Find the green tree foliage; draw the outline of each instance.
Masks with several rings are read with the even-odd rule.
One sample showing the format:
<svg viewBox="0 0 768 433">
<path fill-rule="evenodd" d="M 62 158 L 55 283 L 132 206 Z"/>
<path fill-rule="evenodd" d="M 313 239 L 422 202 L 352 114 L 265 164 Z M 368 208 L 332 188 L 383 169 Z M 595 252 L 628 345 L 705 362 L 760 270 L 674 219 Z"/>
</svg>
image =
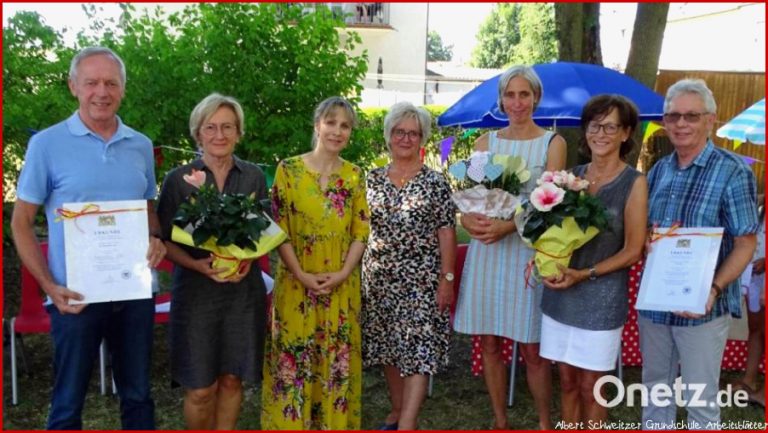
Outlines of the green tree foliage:
<svg viewBox="0 0 768 433">
<path fill-rule="evenodd" d="M 31 12 L 21 12 L 9 18 L 8 25 L 3 30 L 3 180 L 5 197 L 14 193 L 16 181 L 28 140 L 31 134 L 56 122 L 72 113 L 75 105 L 67 87 L 67 74 L 69 63 L 74 51 L 65 47 L 62 42 L 62 35 L 51 28 L 42 24 L 38 14 Z"/>
<path fill-rule="evenodd" d="M 472 66 L 486 68 L 501 68 L 509 62 L 509 58 L 512 47 L 520 43 L 519 18 L 521 5 L 517 3 L 498 3 L 481 25 L 476 37 L 478 44 L 472 52 Z"/>
<path fill-rule="evenodd" d="M 525 64 L 548 63 L 557 60 L 557 39 L 554 12 L 554 7 L 552 3 L 522 4 L 520 8 L 519 21 L 519 30 L 521 37 L 519 43 L 512 47 L 509 64 Z"/>
<path fill-rule="evenodd" d="M 501 68 L 514 64 L 530 64 L 551 62 L 557 59 L 557 44 L 553 5 L 549 3 L 498 3 L 481 26 L 477 35 L 478 44 L 475 48 L 472 55 L 472 64 L 477 67 L 492 68 Z"/>
<path fill-rule="evenodd" d="M 427 53 L 428 61 L 451 61 L 453 54 L 453 45 L 444 45 L 440 34 L 433 30 L 428 32 L 428 42 Z"/>
<path fill-rule="evenodd" d="M 361 88 L 360 82 L 367 69 L 366 55 L 353 56 L 348 53 L 362 40 L 353 31 L 340 38 L 339 28 L 345 24 L 321 4 L 310 14 L 300 5 L 237 3 L 198 3 L 166 17 L 157 9 L 139 14 L 131 4 L 122 4 L 123 12 L 116 29 L 106 26 L 92 6 L 89 10 L 92 36 L 80 31 L 75 48 L 64 47 L 62 36 L 43 24 L 37 14 L 24 12 L 12 17 L 3 32 L 3 70 L 4 186 L 6 191 L 15 184 L 20 161 L 32 130 L 39 130 L 62 120 L 76 109 L 78 103 L 68 92 L 66 81 L 69 62 L 78 48 L 89 45 L 106 45 L 119 53 L 127 65 L 126 95 L 119 113 L 125 122 L 147 134 L 157 146 L 163 146 L 165 163 L 158 170 L 159 180 L 167 169 L 194 157 L 195 145 L 189 136 L 188 120 L 191 111 L 202 98 L 214 91 L 234 96 L 242 103 L 245 114 L 245 134 L 236 151 L 239 156 L 250 161 L 273 164 L 284 157 L 310 150 L 313 131 L 313 109 L 320 100 L 333 95 L 344 95 L 357 104 Z M 353 142 L 345 151 L 345 157 L 356 162 L 368 161 L 374 157 L 370 149 Z M 166 148 L 184 149 L 188 152 L 173 151 Z"/>
</svg>

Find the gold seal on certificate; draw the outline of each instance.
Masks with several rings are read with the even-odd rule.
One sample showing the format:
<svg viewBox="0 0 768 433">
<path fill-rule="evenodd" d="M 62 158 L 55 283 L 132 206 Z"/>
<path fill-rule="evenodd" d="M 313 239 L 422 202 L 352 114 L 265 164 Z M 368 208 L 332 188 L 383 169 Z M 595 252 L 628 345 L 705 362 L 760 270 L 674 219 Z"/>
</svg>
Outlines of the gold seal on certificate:
<svg viewBox="0 0 768 433">
<path fill-rule="evenodd" d="M 66 273 L 68 288 L 83 295 L 84 299 L 80 301 L 69 300 L 71 304 L 80 303 L 91 303 L 150 298 L 152 294 L 151 281 L 151 274 L 146 257 L 149 243 L 146 200 L 130 200 L 75 203 L 65 203 L 59 213 L 64 229 Z"/>
<path fill-rule="evenodd" d="M 653 240 L 650 252 L 647 256 L 635 307 L 639 310 L 664 311 L 686 311 L 698 314 L 704 314 L 714 275 L 724 228 L 697 227 L 693 228 L 655 228 L 652 236 Z"/>
</svg>

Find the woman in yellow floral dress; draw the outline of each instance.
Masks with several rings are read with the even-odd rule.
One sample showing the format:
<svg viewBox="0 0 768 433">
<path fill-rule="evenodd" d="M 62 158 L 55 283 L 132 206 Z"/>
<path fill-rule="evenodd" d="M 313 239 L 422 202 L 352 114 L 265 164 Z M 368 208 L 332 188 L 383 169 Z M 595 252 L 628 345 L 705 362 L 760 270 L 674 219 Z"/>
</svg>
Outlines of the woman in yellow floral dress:
<svg viewBox="0 0 768 433">
<path fill-rule="evenodd" d="M 285 159 L 278 165 L 272 191 L 274 218 L 289 237 L 289 241 L 277 248 L 281 258 L 277 271 L 265 353 L 261 422 L 261 429 L 344 430 L 359 429 L 361 424 L 361 340 L 358 316 L 360 309 L 360 282 L 359 263 L 369 231 L 368 215 L 363 178 L 360 168 L 340 158 L 339 154 L 347 144 L 355 121 L 355 114 L 350 104 L 342 98 L 334 97 L 321 102 L 315 112 L 314 150 L 309 153 Z"/>
</svg>

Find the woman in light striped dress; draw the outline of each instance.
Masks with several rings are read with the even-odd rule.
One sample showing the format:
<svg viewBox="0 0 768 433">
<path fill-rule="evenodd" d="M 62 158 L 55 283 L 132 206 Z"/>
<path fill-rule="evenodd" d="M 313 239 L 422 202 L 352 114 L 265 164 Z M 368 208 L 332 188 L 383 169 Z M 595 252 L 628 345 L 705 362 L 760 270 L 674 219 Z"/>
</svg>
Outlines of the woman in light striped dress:
<svg viewBox="0 0 768 433">
<path fill-rule="evenodd" d="M 508 374 L 501 355 L 503 338 L 513 339 L 519 343 L 526 365 L 527 379 L 542 429 L 553 429 L 550 418 L 551 386 L 551 363 L 539 356 L 541 318 L 540 301 L 543 287 L 526 288 L 525 269 L 534 252 L 522 242 L 513 221 L 494 219 L 478 214 L 463 214 L 460 221 L 472 238 L 469 248 L 462 277 L 454 325 L 455 331 L 481 336 L 484 378 L 488 389 L 494 414 L 494 429 L 509 429 L 504 400 Z M 513 66 L 502 75 L 499 81 L 498 107 L 509 118 L 509 126 L 483 135 L 475 143 L 475 150 L 521 156 L 526 160 L 531 174 L 530 180 L 523 186 L 522 195 L 528 195 L 536 185 L 536 180 L 544 170 L 563 170 L 566 162 L 566 144 L 563 138 L 536 125 L 531 118 L 542 96 L 542 83 L 533 68 L 526 66 Z"/>
</svg>

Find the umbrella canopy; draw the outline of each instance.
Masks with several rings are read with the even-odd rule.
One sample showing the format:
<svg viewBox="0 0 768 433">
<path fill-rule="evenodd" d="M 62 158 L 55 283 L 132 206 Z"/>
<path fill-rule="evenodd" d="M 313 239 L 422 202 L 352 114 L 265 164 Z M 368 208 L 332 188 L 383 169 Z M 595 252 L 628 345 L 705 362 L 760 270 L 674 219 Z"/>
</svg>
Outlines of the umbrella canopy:
<svg viewBox="0 0 768 433">
<path fill-rule="evenodd" d="M 748 141 L 760 145 L 765 145 L 765 98 L 759 101 L 732 119 L 727 123 L 716 131 L 716 136 L 744 142 Z"/>
<path fill-rule="evenodd" d="M 554 124 L 561 126 L 576 126 L 580 124 L 581 110 L 588 99 L 593 96 L 606 93 L 622 95 L 630 99 L 638 106 L 641 120 L 660 120 L 663 113 L 663 98 L 641 83 L 630 77 L 613 70 L 597 65 L 566 62 L 533 65 L 543 84 L 543 97 L 533 115 L 533 121 L 542 126 L 550 126 Z M 499 111 L 497 104 L 499 74 L 477 86 L 444 112 L 438 119 L 438 126 L 484 127 L 502 127 L 508 124 L 507 116 Z"/>
</svg>

